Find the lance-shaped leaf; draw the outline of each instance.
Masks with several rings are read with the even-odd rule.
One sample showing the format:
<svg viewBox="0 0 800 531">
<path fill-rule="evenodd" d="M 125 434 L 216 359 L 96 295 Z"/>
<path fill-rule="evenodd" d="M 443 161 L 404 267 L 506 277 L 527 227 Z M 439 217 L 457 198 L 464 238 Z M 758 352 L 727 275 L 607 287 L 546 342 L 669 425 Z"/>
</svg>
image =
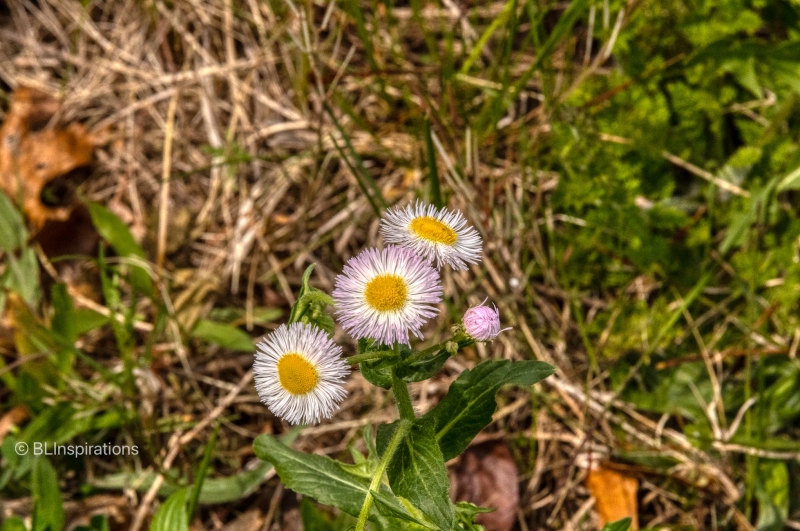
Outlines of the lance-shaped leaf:
<svg viewBox="0 0 800 531">
<path fill-rule="evenodd" d="M 335 506 L 353 516 L 358 516 L 369 488 L 370 479 L 353 473 L 333 459 L 323 456 L 303 453 L 289 448 L 270 435 L 264 434 L 256 438 L 253 448 L 258 458 L 271 462 L 284 485 L 295 492 L 309 496 L 324 504 Z M 381 485 L 379 497 L 375 505 L 379 514 L 401 519 L 418 524 L 424 524 L 409 513 L 401 502 L 385 485 Z M 378 516 L 374 513 L 371 518 Z"/>
<path fill-rule="evenodd" d="M 532 385 L 553 373 L 555 369 L 547 363 L 536 361 L 526 361 L 512 362 L 508 360 L 483 362 L 471 370 L 465 370 L 451 386 L 447 394 L 437 406 L 421 418 L 433 424 L 436 438 L 445 460 L 452 459 L 465 450 L 473 438 L 486 426 L 491 422 L 496 407 L 495 394 L 503 384 L 514 384 L 523 386 Z"/>
<path fill-rule="evenodd" d="M 155 515 L 151 524 L 150 531 L 188 531 L 189 527 L 189 523 L 186 508 L 186 504 L 188 492 L 188 488 L 181 488 L 169 497 L 161 506 Z"/>
<path fill-rule="evenodd" d="M 403 439 L 388 466 L 387 473 L 392 491 L 398 496 L 405 498 L 422 511 L 424 515 L 442 530 L 448 531 L 453 528 L 454 518 L 453 506 L 449 498 L 449 481 L 444 459 L 434 436 L 432 423 L 427 422 L 415 424 Z M 396 427 L 397 422 L 379 425 L 377 443 L 379 453 L 383 453 Z"/>
</svg>

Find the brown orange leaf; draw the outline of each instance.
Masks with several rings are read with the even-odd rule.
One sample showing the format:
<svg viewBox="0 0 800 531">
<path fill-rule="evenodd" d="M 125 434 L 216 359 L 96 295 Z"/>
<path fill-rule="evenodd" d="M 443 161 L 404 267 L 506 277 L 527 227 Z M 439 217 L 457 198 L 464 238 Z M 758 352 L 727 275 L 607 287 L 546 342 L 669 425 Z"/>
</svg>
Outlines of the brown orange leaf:
<svg viewBox="0 0 800 531">
<path fill-rule="evenodd" d="M 48 127 L 48 123 L 59 109 L 59 103 L 55 98 L 39 90 L 27 87 L 19 87 L 12 95 L 10 108 L 6 120 L 0 129 L 0 188 L 19 204 L 35 232 L 49 220 L 66 220 L 71 209 L 67 207 L 48 208 L 42 201 L 42 193 L 48 183 L 77 169 L 91 165 L 95 141 L 82 124 L 72 123 L 63 128 Z"/>
<path fill-rule="evenodd" d="M 597 466 L 589 469 L 585 482 L 587 488 L 595 499 L 595 508 L 600 518 L 599 528 L 602 528 L 606 523 L 616 521 L 628 517 L 632 518 L 632 529 L 639 530 L 638 519 L 638 505 L 637 500 L 638 480 L 634 477 L 629 476 L 612 469 L 601 466 Z"/>
</svg>

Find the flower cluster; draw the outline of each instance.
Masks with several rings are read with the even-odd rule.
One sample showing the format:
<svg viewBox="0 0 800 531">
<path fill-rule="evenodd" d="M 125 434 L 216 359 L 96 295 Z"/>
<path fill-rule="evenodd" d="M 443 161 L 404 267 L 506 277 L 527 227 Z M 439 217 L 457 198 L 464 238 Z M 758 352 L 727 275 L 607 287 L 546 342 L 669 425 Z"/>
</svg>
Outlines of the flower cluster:
<svg viewBox="0 0 800 531">
<path fill-rule="evenodd" d="M 369 248 L 349 260 L 335 280 L 335 288 L 332 293 L 336 318 L 343 329 L 355 339 L 367 338 L 384 345 L 409 344 L 409 333 L 421 339 L 421 328 L 438 313 L 443 291 L 439 270 L 445 265 L 461 271 L 480 261 L 482 240 L 477 231 L 468 225 L 462 213 L 419 203 L 389 210 L 381 221 L 381 232 L 388 245 L 383 249 Z M 332 415 L 346 395 L 342 383 L 350 371 L 348 363 L 341 356 L 342 350 L 325 332 L 310 324 L 295 323 L 281 326 L 263 339 L 258 345 L 253 368 L 256 388 L 262 400 L 274 414 L 293 424 L 315 423 Z M 498 309 L 484 306 L 485 302 L 466 311 L 459 329 L 471 341 L 492 341 L 501 331 Z"/>
</svg>

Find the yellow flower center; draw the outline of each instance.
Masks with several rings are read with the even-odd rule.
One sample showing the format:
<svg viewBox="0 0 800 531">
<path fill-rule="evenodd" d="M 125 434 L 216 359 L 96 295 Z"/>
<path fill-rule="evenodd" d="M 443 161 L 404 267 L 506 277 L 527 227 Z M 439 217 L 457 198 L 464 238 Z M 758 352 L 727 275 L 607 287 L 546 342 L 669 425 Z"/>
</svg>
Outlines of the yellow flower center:
<svg viewBox="0 0 800 531">
<path fill-rule="evenodd" d="M 373 308 L 379 311 L 383 312 L 396 310 L 401 308 L 405 305 L 407 297 L 407 290 L 405 282 L 401 277 L 393 274 L 384 274 L 374 278 L 367 284 L 365 292 L 366 302 Z"/>
<path fill-rule="evenodd" d="M 315 387 L 318 381 L 317 371 L 313 365 L 301 355 L 296 353 L 288 353 L 281 357 L 277 363 L 277 369 L 280 382 L 283 388 L 293 395 L 302 395 L 307 393 Z"/>
<path fill-rule="evenodd" d="M 414 218 L 410 224 L 410 232 L 426 240 L 436 243 L 441 243 L 450 246 L 454 245 L 457 240 L 457 235 L 454 230 L 444 223 L 429 216 Z"/>
</svg>

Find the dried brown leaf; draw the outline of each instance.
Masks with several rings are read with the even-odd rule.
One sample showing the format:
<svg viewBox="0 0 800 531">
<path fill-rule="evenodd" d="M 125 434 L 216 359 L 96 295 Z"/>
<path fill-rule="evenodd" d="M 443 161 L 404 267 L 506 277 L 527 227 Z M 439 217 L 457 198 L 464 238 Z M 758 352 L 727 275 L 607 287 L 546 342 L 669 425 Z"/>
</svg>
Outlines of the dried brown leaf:
<svg viewBox="0 0 800 531">
<path fill-rule="evenodd" d="M 484 526 L 487 531 L 510 531 L 515 523 L 519 504 L 518 468 L 504 442 L 489 442 L 468 448 L 462 455 L 451 479 L 456 501 L 467 501 L 483 507 L 497 509 L 491 513 L 477 515 L 477 522 Z"/>
<path fill-rule="evenodd" d="M 95 141 L 82 124 L 72 123 L 63 128 L 50 128 L 48 124 L 59 109 L 59 103 L 55 98 L 39 90 L 27 87 L 19 87 L 12 95 L 10 108 L 5 121 L 0 130 L 0 188 L 18 203 L 35 231 L 42 227 L 49 220 L 66 220 L 71 212 L 69 207 L 49 207 L 42 202 L 42 192 L 50 182 L 79 168 L 86 167 L 92 163 Z"/>
</svg>

